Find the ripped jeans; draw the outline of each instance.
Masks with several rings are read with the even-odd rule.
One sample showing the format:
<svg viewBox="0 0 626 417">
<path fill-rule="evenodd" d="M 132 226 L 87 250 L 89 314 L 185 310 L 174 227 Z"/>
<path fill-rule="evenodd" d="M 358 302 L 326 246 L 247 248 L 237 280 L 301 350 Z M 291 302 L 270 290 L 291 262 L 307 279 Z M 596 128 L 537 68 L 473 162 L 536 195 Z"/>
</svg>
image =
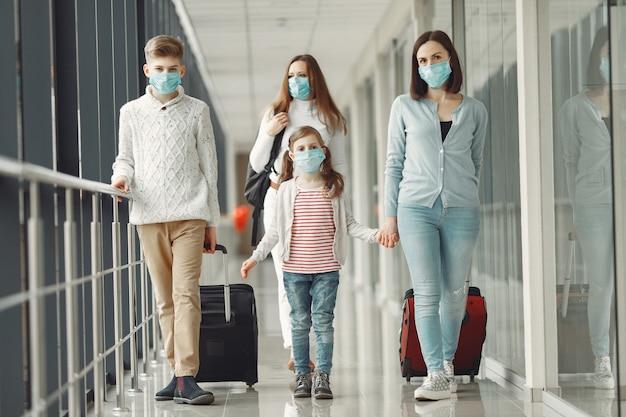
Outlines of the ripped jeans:
<svg viewBox="0 0 626 417">
<path fill-rule="evenodd" d="M 429 372 L 443 371 L 443 359 L 452 360 L 457 348 L 461 323 L 466 309 L 466 282 L 480 226 L 479 207 L 453 207 L 443 208 L 440 196 L 432 207 L 399 205 L 397 213 L 398 229 L 411 276 L 414 292 L 415 320 L 423 357 Z"/>
</svg>

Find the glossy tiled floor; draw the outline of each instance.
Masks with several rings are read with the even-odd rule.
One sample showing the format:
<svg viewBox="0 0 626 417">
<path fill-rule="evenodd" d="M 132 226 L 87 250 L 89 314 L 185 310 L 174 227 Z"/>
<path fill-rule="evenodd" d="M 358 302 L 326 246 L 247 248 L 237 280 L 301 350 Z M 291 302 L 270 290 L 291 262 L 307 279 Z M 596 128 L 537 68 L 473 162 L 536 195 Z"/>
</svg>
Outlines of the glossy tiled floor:
<svg viewBox="0 0 626 417">
<path fill-rule="evenodd" d="M 489 416 L 493 417 L 558 416 L 540 404 L 525 404 L 521 390 L 513 386 L 477 377 L 472 383 L 466 378 L 459 386 L 458 393 L 450 400 L 431 402 L 418 402 L 413 399 L 413 390 L 420 384 L 420 377 L 407 382 L 401 377 L 397 352 L 397 339 L 390 341 L 389 348 L 375 348 L 380 344 L 380 332 L 363 332 L 355 323 L 365 317 L 352 317 L 349 306 L 354 306 L 354 292 L 347 290 L 350 277 L 343 274 L 336 312 L 335 327 L 335 352 L 331 380 L 334 400 L 293 399 L 290 390 L 293 386 L 294 374 L 285 368 L 290 353 L 282 348 L 276 301 L 276 287 L 270 259 L 257 267 L 248 281 L 255 289 L 259 319 L 259 382 L 249 389 L 243 382 L 215 383 L 201 383 L 202 387 L 213 392 L 216 398 L 214 404 L 207 406 L 178 405 L 171 401 L 157 402 L 153 400 L 154 392 L 169 383 L 171 373 L 163 360 L 154 362 L 148 377 L 139 378 L 139 393 L 125 393 L 124 411 L 114 410 L 117 406 L 114 386 L 111 390 L 104 415 L 176 417 L 207 416 L 259 417 L 311 417 L 315 416 L 356 417 L 462 416 L 467 417 Z M 235 257 L 229 261 L 231 281 L 241 282 L 238 273 L 241 259 Z M 373 299 L 366 311 L 376 310 Z"/>
</svg>

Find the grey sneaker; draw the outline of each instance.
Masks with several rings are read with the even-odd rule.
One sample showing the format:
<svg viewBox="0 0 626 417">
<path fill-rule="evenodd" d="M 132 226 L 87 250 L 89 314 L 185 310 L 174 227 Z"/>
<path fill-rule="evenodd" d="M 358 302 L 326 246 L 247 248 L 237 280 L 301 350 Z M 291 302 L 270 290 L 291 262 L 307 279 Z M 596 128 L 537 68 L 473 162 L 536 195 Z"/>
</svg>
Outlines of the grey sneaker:
<svg viewBox="0 0 626 417">
<path fill-rule="evenodd" d="M 596 389 L 614 389 L 614 380 L 611 369 L 611 364 L 609 356 L 602 357 L 596 358 L 595 363 L 595 374 L 593 378 Z"/>
<path fill-rule="evenodd" d="M 298 374 L 296 378 L 296 387 L 293 394 L 294 398 L 302 398 L 311 397 L 311 391 L 312 385 L 311 376 L 310 372 L 305 374 Z"/>
<path fill-rule="evenodd" d="M 313 381 L 314 395 L 315 399 L 332 399 L 333 395 L 330 388 L 329 377 L 328 373 L 321 371 L 315 371 Z"/>
<path fill-rule="evenodd" d="M 454 366 L 452 361 L 444 360 L 443 363 L 444 370 L 443 372 L 446 378 L 448 379 L 451 393 L 456 393 L 457 389 L 457 383 L 455 377 L 454 370 Z"/>
<path fill-rule="evenodd" d="M 414 391 L 414 398 L 417 400 L 438 400 L 451 398 L 450 383 L 442 371 L 429 373 L 422 385 Z"/>
</svg>

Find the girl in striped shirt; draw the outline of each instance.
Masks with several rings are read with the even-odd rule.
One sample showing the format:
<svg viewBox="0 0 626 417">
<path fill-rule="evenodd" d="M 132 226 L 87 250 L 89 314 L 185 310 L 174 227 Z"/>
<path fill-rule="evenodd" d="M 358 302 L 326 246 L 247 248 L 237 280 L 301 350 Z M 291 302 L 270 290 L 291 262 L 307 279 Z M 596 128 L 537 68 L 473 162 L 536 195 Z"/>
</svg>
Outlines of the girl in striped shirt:
<svg viewBox="0 0 626 417">
<path fill-rule="evenodd" d="M 334 343 L 333 318 L 341 265 L 345 263 L 348 235 L 376 244 L 379 230 L 365 227 L 354 220 L 344 192 L 344 180 L 341 174 L 332 169 L 330 150 L 324 146 L 320 133 L 314 127 L 304 126 L 295 130 L 289 138 L 289 149 L 283 154 L 283 165 L 277 197 L 275 220 L 249 259 L 242 263 L 241 275 L 246 278 L 249 270 L 262 260 L 277 246 L 283 265 L 283 277 L 285 289 L 291 308 L 292 344 L 297 377 L 294 397 L 309 397 L 313 394 L 316 399 L 333 399 L 329 383 Z M 312 378 L 309 363 L 309 335 L 311 324 L 315 333 L 316 351 L 316 369 Z M 397 240 L 393 240 L 386 246 L 393 247 Z M 294 177 L 295 167 L 298 175 Z"/>
</svg>

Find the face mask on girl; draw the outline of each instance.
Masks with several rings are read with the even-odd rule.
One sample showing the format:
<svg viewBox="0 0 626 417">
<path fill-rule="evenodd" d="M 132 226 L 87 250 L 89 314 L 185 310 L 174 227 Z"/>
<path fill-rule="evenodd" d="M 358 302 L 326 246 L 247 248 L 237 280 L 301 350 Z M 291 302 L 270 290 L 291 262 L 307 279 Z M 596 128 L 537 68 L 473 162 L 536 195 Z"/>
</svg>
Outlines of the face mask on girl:
<svg viewBox="0 0 626 417">
<path fill-rule="evenodd" d="M 288 79 L 288 84 L 289 92 L 292 97 L 296 99 L 303 100 L 308 100 L 310 93 L 310 88 L 309 79 L 305 77 L 301 77 L 293 76 Z"/>
<path fill-rule="evenodd" d="M 610 61 L 608 57 L 601 57 L 601 61 L 600 63 L 599 70 L 605 82 L 609 83 L 610 73 Z"/>
<path fill-rule="evenodd" d="M 440 88 L 448 79 L 452 71 L 450 66 L 449 61 L 439 63 L 430 65 L 418 68 L 419 74 L 423 80 L 427 83 L 430 88 Z"/>
<path fill-rule="evenodd" d="M 319 170 L 321 164 L 326 158 L 322 148 L 303 151 L 294 153 L 294 164 L 304 172 L 308 174 L 311 174 Z"/>
<path fill-rule="evenodd" d="M 172 93 L 176 90 L 181 81 L 180 73 L 176 72 L 174 73 L 155 73 L 151 74 L 150 79 L 150 83 L 157 92 L 164 95 Z"/>
</svg>

